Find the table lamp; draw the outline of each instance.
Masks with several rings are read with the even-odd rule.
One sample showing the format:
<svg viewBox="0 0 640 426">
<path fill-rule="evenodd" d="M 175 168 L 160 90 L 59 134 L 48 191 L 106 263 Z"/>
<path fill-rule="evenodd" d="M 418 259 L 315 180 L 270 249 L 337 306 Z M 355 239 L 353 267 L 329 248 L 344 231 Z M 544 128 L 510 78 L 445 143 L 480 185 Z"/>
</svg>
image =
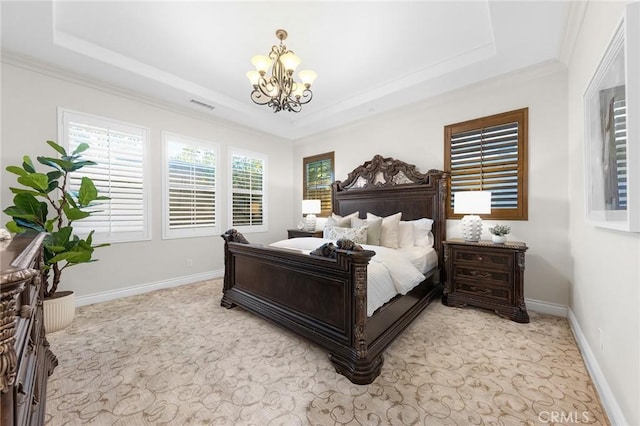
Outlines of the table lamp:
<svg viewBox="0 0 640 426">
<path fill-rule="evenodd" d="M 465 214 L 461 221 L 462 234 L 465 241 L 476 242 L 480 240 L 482 231 L 482 221 L 478 214 L 491 214 L 491 191 L 465 191 L 454 193 L 454 214 Z"/>
<path fill-rule="evenodd" d="M 319 214 L 321 211 L 321 200 L 302 200 L 302 213 L 306 215 L 303 230 L 308 231 L 315 231 L 316 219 L 316 214 Z"/>
</svg>

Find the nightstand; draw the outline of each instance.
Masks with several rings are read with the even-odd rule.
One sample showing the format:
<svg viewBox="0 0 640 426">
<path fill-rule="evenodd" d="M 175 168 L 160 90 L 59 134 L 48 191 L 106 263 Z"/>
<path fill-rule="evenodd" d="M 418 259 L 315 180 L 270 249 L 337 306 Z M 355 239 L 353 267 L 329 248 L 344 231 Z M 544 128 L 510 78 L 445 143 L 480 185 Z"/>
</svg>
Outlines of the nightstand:
<svg viewBox="0 0 640 426">
<path fill-rule="evenodd" d="M 289 239 L 293 238 L 306 237 L 313 237 L 322 238 L 323 236 L 323 232 L 322 230 L 314 231 L 307 231 L 296 229 L 289 229 L 288 231 L 287 229 Z"/>
<path fill-rule="evenodd" d="M 444 242 L 444 257 L 446 272 L 446 284 L 442 301 L 445 305 L 458 307 L 469 305 L 490 309 L 500 315 L 520 323 L 529 323 L 529 318 L 524 300 L 523 290 L 526 244 L 521 242 L 507 242 L 503 244 L 495 244 L 490 241 L 468 242 L 461 239 L 452 239 Z"/>
</svg>

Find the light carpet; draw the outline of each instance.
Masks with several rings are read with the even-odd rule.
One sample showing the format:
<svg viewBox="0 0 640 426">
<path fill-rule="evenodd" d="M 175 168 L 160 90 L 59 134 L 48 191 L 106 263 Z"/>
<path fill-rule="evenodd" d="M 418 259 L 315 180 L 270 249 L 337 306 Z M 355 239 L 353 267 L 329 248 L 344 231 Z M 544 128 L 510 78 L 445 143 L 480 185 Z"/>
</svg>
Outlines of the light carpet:
<svg viewBox="0 0 640 426">
<path fill-rule="evenodd" d="M 435 300 L 387 350 L 381 375 L 370 385 L 355 385 L 334 371 L 323 349 L 239 308 L 228 310 L 220 307 L 222 280 L 213 280 L 79 308 L 71 326 L 47 336 L 60 364 L 49 380 L 46 419 L 49 425 L 71 425 L 89 423 L 96 425 L 331 425 L 335 424 L 374 425 L 483 425 L 608 424 L 566 319 L 530 312 L 530 324 L 517 324 L 485 310 L 450 308 Z"/>
</svg>

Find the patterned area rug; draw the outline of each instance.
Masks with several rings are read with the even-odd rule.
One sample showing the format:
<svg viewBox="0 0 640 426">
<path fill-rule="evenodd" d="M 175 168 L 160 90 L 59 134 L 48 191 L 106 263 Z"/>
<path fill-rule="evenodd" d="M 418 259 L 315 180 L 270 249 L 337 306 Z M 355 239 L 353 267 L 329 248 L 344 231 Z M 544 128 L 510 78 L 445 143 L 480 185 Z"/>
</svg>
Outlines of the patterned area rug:
<svg viewBox="0 0 640 426">
<path fill-rule="evenodd" d="M 238 308 L 229 311 L 219 306 L 222 280 L 214 280 L 79 308 L 72 326 L 49 335 L 50 344 L 60 363 L 48 382 L 47 425 L 83 424 L 104 425 L 219 425 L 387 425 L 468 425 L 609 424 L 595 391 L 566 320 L 530 312 L 531 324 L 518 324 L 482 310 L 450 308 L 434 301 L 386 351 L 382 374 L 370 385 L 356 386 L 334 371 L 323 349 Z"/>
</svg>

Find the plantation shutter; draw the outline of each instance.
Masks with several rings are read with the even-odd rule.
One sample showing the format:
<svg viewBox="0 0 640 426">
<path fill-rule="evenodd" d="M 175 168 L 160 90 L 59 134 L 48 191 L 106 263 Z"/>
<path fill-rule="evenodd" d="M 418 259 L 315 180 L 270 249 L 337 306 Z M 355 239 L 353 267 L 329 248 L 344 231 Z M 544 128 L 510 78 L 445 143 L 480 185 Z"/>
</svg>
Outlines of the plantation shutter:
<svg viewBox="0 0 640 426">
<path fill-rule="evenodd" d="M 303 199 L 321 200 L 321 216 L 327 216 L 331 214 L 332 210 L 331 198 L 332 194 L 331 186 L 334 180 L 334 153 L 332 152 L 303 158 Z"/>
<path fill-rule="evenodd" d="M 491 215 L 482 215 L 487 218 L 526 219 L 526 162 L 526 109 L 446 127 L 446 160 L 451 178 L 450 188 L 451 194 L 463 191 L 482 190 L 491 191 Z M 449 217 L 456 217 L 453 213 L 453 201 L 455 195 L 451 195 L 448 207 Z"/>
<path fill-rule="evenodd" d="M 627 204 L 627 125 L 626 100 L 623 98 L 613 102 L 614 118 L 616 168 L 618 196 L 616 209 L 621 210 L 627 210 Z"/>
<path fill-rule="evenodd" d="M 110 200 L 95 202 L 95 205 L 85 210 L 94 212 L 91 216 L 73 223 L 74 229 L 78 234 L 88 234 L 92 229 L 100 240 L 115 241 L 130 241 L 148 238 L 148 230 L 146 204 L 146 191 L 144 177 L 144 164 L 146 137 L 146 129 L 123 125 L 94 117 L 64 112 L 65 129 L 70 153 L 82 143 L 89 144 L 89 149 L 82 154 L 88 160 L 95 161 L 96 165 L 84 167 L 81 171 L 70 173 L 70 191 L 78 191 L 83 175 L 92 179 L 100 195 L 108 196 Z"/>
<path fill-rule="evenodd" d="M 187 139 L 165 133 L 166 167 L 166 194 L 165 237 L 175 237 L 201 235 L 212 235 L 218 232 L 216 220 L 216 179 L 217 147 L 206 147 Z"/>
<path fill-rule="evenodd" d="M 248 154 L 238 152 L 231 155 L 231 174 L 232 198 L 231 202 L 232 208 L 232 227 L 247 231 L 257 231 L 265 224 L 264 209 L 264 189 L 265 159 Z"/>
</svg>

